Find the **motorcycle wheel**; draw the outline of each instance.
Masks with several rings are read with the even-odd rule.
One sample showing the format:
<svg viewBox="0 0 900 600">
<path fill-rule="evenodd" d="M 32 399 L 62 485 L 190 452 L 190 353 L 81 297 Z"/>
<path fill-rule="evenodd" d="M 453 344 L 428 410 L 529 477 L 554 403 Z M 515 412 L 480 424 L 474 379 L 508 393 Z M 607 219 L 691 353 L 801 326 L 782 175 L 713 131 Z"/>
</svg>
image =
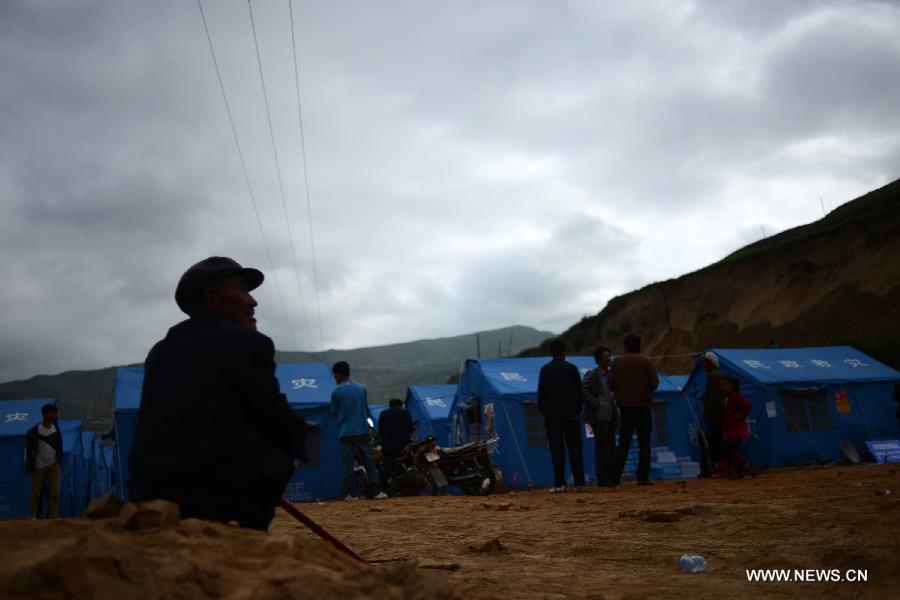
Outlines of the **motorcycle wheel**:
<svg viewBox="0 0 900 600">
<path fill-rule="evenodd" d="M 467 495 L 479 496 L 490 495 L 495 487 L 496 481 L 496 474 L 494 469 L 489 466 L 484 466 L 479 471 L 478 479 L 460 486 L 463 492 Z M 486 479 L 488 483 L 485 483 Z"/>
</svg>

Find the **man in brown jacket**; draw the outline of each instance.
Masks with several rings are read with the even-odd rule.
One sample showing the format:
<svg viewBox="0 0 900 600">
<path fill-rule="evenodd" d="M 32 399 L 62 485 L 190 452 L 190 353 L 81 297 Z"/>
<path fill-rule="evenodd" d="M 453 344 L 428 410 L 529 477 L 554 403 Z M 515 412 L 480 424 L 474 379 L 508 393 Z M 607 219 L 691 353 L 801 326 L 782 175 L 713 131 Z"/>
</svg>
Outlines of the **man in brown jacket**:
<svg viewBox="0 0 900 600">
<path fill-rule="evenodd" d="M 617 405 L 621 412 L 621 420 L 617 453 L 617 468 L 613 484 L 619 482 L 627 459 L 633 433 L 637 432 L 639 447 L 639 457 L 637 473 L 637 485 L 650 485 L 649 477 L 650 467 L 650 438 L 652 426 L 652 395 L 659 383 L 657 372 L 648 359 L 640 355 L 641 341 L 638 336 L 632 334 L 625 337 L 624 341 L 625 355 L 616 357 L 609 378 L 609 387 L 615 396 Z"/>
</svg>

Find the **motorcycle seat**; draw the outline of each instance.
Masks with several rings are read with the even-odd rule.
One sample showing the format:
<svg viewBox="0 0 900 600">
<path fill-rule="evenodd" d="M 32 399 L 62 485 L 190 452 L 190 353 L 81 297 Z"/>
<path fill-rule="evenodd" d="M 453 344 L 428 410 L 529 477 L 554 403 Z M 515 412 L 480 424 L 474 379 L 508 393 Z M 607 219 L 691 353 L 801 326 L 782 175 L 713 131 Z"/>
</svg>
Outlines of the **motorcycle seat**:
<svg viewBox="0 0 900 600">
<path fill-rule="evenodd" d="M 451 456 L 459 454 L 464 453 L 471 450 L 477 446 L 479 442 L 471 442 L 461 446 L 448 448 L 446 447 L 441 448 L 441 454 L 447 456 Z"/>
</svg>

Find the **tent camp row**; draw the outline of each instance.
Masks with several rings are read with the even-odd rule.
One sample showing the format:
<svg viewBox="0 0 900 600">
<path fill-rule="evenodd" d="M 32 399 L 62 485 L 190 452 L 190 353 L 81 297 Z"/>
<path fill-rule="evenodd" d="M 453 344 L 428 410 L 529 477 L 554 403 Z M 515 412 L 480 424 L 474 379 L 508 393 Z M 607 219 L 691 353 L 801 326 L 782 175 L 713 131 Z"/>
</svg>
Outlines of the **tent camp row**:
<svg viewBox="0 0 900 600">
<path fill-rule="evenodd" d="M 847 440 L 861 450 L 867 441 L 900 438 L 894 399 L 900 374 L 849 346 L 817 348 L 748 350 L 714 349 L 723 372 L 736 376 L 753 409 L 748 418 L 750 438 L 745 445 L 745 455 L 761 468 L 831 461 L 841 457 L 841 440 Z M 417 427 L 417 437 L 434 434 L 440 446 L 453 446 L 498 434 L 499 442 L 493 459 L 504 474 L 506 485 L 513 489 L 552 485 L 552 473 L 543 419 L 537 407 L 537 386 L 540 369 L 549 359 L 543 358 L 471 359 L 465 362 L 458 385 L 409 386 L 405 403 Z M 82 432 L 79 421 L 60 421 L 64 444 L 61 516 L 79 515 L 89 499 L 111 490 L 127 498 L 128 456 L 133 441 L 144 375 L 142 367 L 125 367 L 117 370 L 114 395 L 115 447 L 104 446 L 91 432 Z M 291 406 L 305 417 L 310 426 L 307 441 L 309 463 L 299 465 L 284 494 L 291 502 L 339 498 L 342 471 L 336 422 L 330 411 L 330 396 L 336 385 L 327 363 L 288 363 L 277 365 L 276 376 Z M 653 396 L 653 446 L 685 460 L 699 460 L 702 440 L 698 419 L 707 376 L 698 363 L 688 376 L 660 376 L 660 384 Z M 40 421 L 40 407 L 51 400 L 0 401 L 0 518 L 26 516 L 31 478 L 23 472 L 25 431 Z M 583 428 L 585 474 L 594 473 L 594 438 L 588 426 Z M 584 373 L 595 366 L 592 357 L 568 357 Z M 375 421 L 387 405 L 371 404 L 369 409 Z"/>
<path fill-rule="evenodd" d="M 92 432 L 83 432 L 80 421 L 60 420 L 58 424 L 63 438 L 63 456 L 61 468 L 60 499 L 59 516 L 80 516 L 91 498 L 99 496 L 112 488 L 113 475 L 112 462 L 112 448 L 103 445 Z M 28 505 L 31 492 L 31 476 L 24 472 L 25 437 L 28 430 L 42 420 L 41 407 L 47 403 L 56 404 L 53 399 L 31 399 L 27 400 L 0 400 L 0 518 L 25 518 L 28 514 Z"/>
<path fill-rule="evenodd" d="M 548 486 L 554 483 L 543 416 L 537 407 L 537 389 L 540 370 L 549 360 L 545 357 L 534 358 L 472 359 L 466 361 L 449 416 L 452 446 L 498 434 L 499 441 L 493 460 L 503 472 L 508 487 L 516 490 L 530 486 Z M 679 434 L 688 428 L 684 413 L 671 411 L 669 407 L 677 404 L 682 388 L 660 373 L 660 383 L 654 395 L 654 446 L 665 446 L 680 457 L 688 454 L 687 437 Z M 594 436 L 590 427 L 585 424 L 582 428 L 584 469 L 589 480 L 595 471 Z M 566 359 L 576 365 L 582 375 L 597 366 L 592 356 L 570 356 Z M 567 463 L 567 480 L 572 477 Z"/>
<path fill-rule="evenodd" d="M 307 438 L 308 463 L 300 463 L 284 494 L 287 499 L 294 502 L 339 498 L 342 470 L 337 424 L 330 410 L 331 393 L 336 387 L 330 366 L 325 363 L 283 363 L 276 366 L 276 378 L 291 407 L 302 415 L 308 423 Z M 114 392 L 114 412 L 116 436 L 115 461 L 117 471 L 120 475 L 115 491 L 127 499 L 128 454 L 133 443 L 144 373 L 143 367 L 124 367 L 117 370 Z M 422 436 L 431 434 L 445 441 L 448 435 L 447 417 L 456 392 L 456 386 L 412 386 L 407 393 L 407 405 Z M 370 412 L 375 422 L 387 405 L 370 404 Z"/>
<path fill-rule="evenodd" d="M 753 409 L 748 418 L 750 437 L 744 447 L 745 456 L 761 468 L 828 462 L 842 457 L 841 440 L 846 440 L 862 451 L 867 441 L 900 438 L 894 398 L 900 373 L 853 348 L 844 346 L 794 349 L 714 349 L 724 373 L 736 376 Z M 449 418 L 453 443 L 460 444 L 497 433 L 501 438 L 494 458 L 511 488 L 552 485 L 552 474 L 542 416 L 537 407 L 537 383 L 540 367 L 547 362 L 546 358 L 467 360 Z M 659 386 L 653 397 L 651 445 L 688 460 L 700 461 L 702 399 L 707 377 L 699 361 L 689 376 L 660 376 Z M 589 427 L 583 427 L 585 473 L 594 472 L 594 441 Z M 583 373 L 594 366 L 592 358 L 568 357 Z"/>
</svg>

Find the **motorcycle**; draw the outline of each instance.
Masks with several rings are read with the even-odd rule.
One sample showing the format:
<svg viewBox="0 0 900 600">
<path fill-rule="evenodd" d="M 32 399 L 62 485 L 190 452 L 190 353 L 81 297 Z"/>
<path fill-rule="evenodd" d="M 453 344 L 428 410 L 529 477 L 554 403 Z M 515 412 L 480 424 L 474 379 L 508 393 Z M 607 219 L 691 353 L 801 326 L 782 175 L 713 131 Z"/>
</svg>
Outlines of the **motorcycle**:
<svg viewBox="0 0 900 600">
<path fill-rule="evenodd" d="M 388 479 L 388 484 L 395 493 L 402 496 L 417 495 L 428 486 L 436 493 L 437 488 L 448 484 L 440 468 L 436 464 L 439 459 L 439 455 L 435 451 L 437 447 L 434 436 L 428 436 L 422 440 L 414 441 L 406 446 L 395 458 L 392 471 Z"/>
<path fill-rule="evenodd" d="M 397 456 L 389 483 L 396 493 L 403 495 L 416 495 L 426 488 L 431 488 L 432 494 L 437 494 L 439 489 L 448 485 L 458 486 L 466 495 L 488 495 L 493 491 L 498 481 L 502 479 L 502 474 L 490 458 L 499 440 L 498 436 L 452 448 L 439 448 L 433 435 L 422 440 L 412 442 Z"/>
<path fill-rule="evenodd" d="M 502 473 L 493 462 L 491 457 L 499 441 L 499 437 L 495 435 L 485 440 L 480 440 L 456 447 L 438 449 L 439 457 L 437 464 L 444 476 L 448 484 L 457 486 L 467 495 L 487 495 L 494 491 L 497 482 L 502 480 Z"/>
</svg>

